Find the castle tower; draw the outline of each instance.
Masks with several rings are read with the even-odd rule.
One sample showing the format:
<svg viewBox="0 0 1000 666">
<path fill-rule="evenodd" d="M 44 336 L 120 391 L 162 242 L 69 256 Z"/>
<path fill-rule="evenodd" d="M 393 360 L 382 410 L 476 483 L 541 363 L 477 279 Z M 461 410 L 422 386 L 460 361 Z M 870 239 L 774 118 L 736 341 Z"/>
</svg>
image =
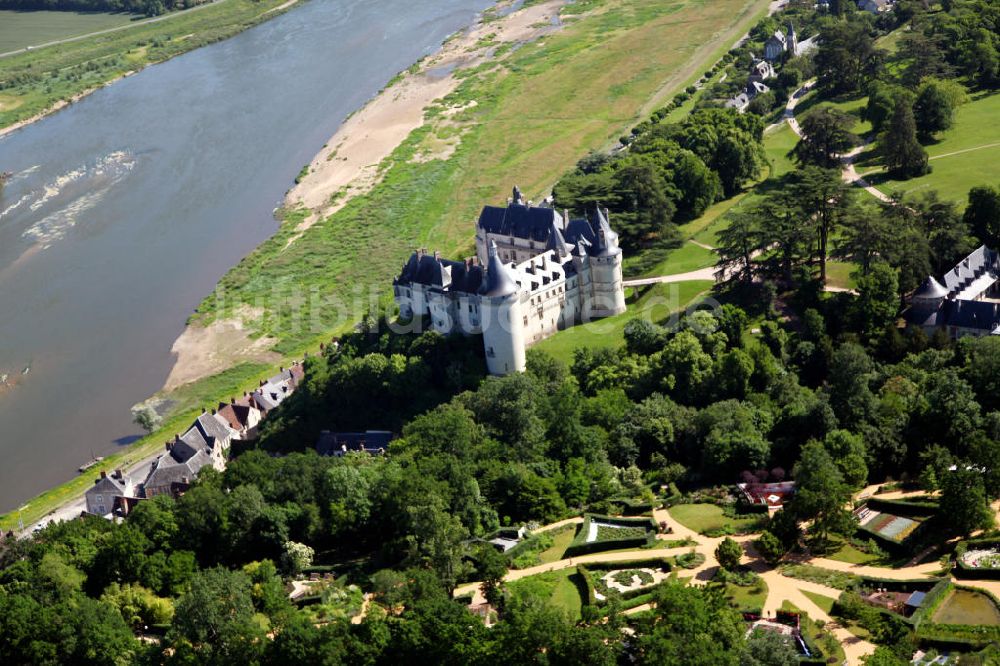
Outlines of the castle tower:
<svg viewBox="0 0 1000 666">
<path fill-rule="evenodd" d="M 596 317 L 610 316 L 622 313 L 626 310 L 622 271 L 622 253 L 618 243 L 618 236 L 611 228 L 607 218 L 607 212 L 597 208 L 597 227 L 595 231 L 596 241 L 590 249 L 588 260 L 591 277 L 591 294 L 589 306 L 584 306 L 584 314 Z"/>
<path fill-rule="evenodd" d="M 525 371 L 525 350 L 523 317 L 520 299 L 520 288 L 510 271 L 499 258 L 495 241 L 489 242 L 487 274 L 480 293 L 481 322 L 488 370 L 491 374 L 502 375 Z"/>
</svg>

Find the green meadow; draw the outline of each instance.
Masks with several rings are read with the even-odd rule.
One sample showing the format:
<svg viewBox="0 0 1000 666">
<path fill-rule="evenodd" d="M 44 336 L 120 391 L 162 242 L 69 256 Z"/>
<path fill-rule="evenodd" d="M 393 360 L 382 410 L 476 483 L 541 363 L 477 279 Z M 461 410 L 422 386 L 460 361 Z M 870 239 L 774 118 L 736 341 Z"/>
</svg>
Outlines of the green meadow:
<svg viewBox="0 0 1000 666">
<path fill-rule="evenodd" d="M 124 13 L 78 12 L 60 11 L 26 11 L 0 10 L 0 54 L 57 40 L 88 34 L 94 32 L 126 25 L 141 17 Z"/>
<path fill-rule="evenodd" d="M 168 15 L 163 21 L 140 23 L 127 29 L 33 50 L 0 59 L 0 129 L 34 116 L 81 93 L 100 86 L 125 74 L 231 36 L 280 13 L 274 10 L 285 0 L 223 0 L 212 5 Z M 42 28 L 28 13 L 5 12 L 0 18 L 0 38 L 38 43 Z M 61 20 L 66 29 L 76 20 L 92 17 L 95 21 L 115 19 L 127 23 L 130 17 L 115 14 L 81 15 L 69 13 Z M 11 15 L 26 23 L 25 36 L 15 35 L 4 23 Z"/>
<path fill-rule="evenodd" d="M 921 177 L 903 181 L 887 179 L 876 158 L 859 161 L 859 172 L 885 193 L 916 194 L 936 189 L 942 198 L 954 200 L 964 207 L 969 189 L 977 185 L 1000 185 L 1000 122 L 1000 94 L 975 97 L 956 111 L 954 127 L 941 134 L 938 141 L 925 147 L 930 157 L 931 173 Z"/>
</svg>

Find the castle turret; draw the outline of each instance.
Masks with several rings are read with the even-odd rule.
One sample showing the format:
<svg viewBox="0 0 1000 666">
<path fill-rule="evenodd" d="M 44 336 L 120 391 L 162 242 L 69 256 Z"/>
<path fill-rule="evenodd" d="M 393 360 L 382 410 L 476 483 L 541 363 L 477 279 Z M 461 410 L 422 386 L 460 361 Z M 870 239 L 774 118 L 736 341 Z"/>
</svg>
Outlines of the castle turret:
<svg viewBox="0 0 1000 666">
<path fill-rule="evenodd" d="M 588 260 L 590 272 L 590 302 L 584 304 L 584 317 L 602 317 L 623 313 L 626 309 L 622 271 L 622 253 L 618 243 L 618 236 L 611 228 L 607 218 L 607 212 L 597 208 L 597 222 L 595 226 L 595 243 L 588 250 Z"/>
<path fill-rule="evenodd" d="M 488 249 L 488 261 L 486 278 L 480 290 L 481 320 L 488 371 L 492 374 L 501 375 L 525 371 L 525 350 L 523 318 L 520 300 L 521 290 L 509 268 L 500 260 L 495 242 L 491 240 Z"/>
</svg>

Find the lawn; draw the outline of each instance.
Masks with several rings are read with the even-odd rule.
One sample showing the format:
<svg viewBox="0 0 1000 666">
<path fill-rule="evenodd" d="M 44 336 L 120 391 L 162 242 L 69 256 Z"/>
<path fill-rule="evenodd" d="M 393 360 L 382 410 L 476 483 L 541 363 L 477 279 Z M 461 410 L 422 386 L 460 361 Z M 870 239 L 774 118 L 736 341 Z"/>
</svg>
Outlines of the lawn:
<svg viewBox="0 0 1000 666">
<path fill-rule="evenodd" d="M 796 169 L 796 165 L 790 155 L 790 153 L 798 143 L 798 137 L 787 123 L 783 123 L 777 128 L 765 133 L 763 142 L 766 156 L 770 169 L 768 178 L 776 178 Z"/>
<path fill-rule="evenodd" d="M 853 574 L 835 571 L 807 564 L 784 564 L 779 567 L 780 573 L 785 576 L 813 582 L 836 589 L 844 590 L 861 582 L 861 578 Z"/>
<path fill-rule="evenodd" d="M 572 363 L 574 351 L 580 347 L 621 347 L 624 343 L 624 328 L 628 321 L 637 317 L 646 318 L 655 322 L 669 322 L 671 315 L 685 309 L 713 287 L 714 283 L 708 279 L 664 284 L 658 284 L 647 287 L 642 295 L 625 313 L 567 329 L 533 346 L 567 363 Z"/>
<path fill-rule="evenodd" d="M 829 559 L 854 564 L 877 565 L 883 561 L 880 557 L 866 553 L 858 549 L 848 542 L 844 541 L 836 551 L 826 556 Z"/>
<path fill-rule="evenodd" d="M 802 590 L 802 593 L 828 615 L 832 612 L 836 599 L 810 591 Z"/>
<path fill-rule="evenodd" d="M 714 266 L 718 259 L 717 254 L 713 251 L 700 246 L 692 242 L 688 241 L 676 249 L 670 251 L 665 260 L 649 271 L 649 276 L 670 275 L 684 273 Z"/>
<path fill-rule="evenodd" d="M 120 13 L 55 11 L 26 11 L 0 10 L 0 54 L 69 37 L 73 37 L 128 24 L 139 17 L 130 14 Z"/>
<path fill-rule="evenodd" d="M 857 287 L 856 280 L 852 277 L 852 273 L 858 270 L 858 266 L 854 263 L 829 260 L 827 262 L 827 284 L 836 287 L 850 289 L 854 289 Z"/>
<path fill-rule="evenodd" d="M 725 516 L 721 507 L 713 504 L 678 504 L 669 509 L 670 515 L 685 527 L 701 534 L 730 529 L 734 532 L 752 529 L 760 523 L 762 516 L 758 515 L 752 515 L 744 517 L 732 518 Z"/>
<path fill-rule="evenodd" d="M 506 585 L 513 595 L 526 599 L 542 599 L 547 600 L 555 606 L 564 610 L 572 621 L 577 621 L 581 618 L 582 600 L 578 577 L 580 576 L 574 567 L 536 575 L 510 582 Z"/>
<path fill-rule="evenodd" d="M 752 585 L 748 586 L 742 586 L 731 583 L 727 583 L 725 586 L 724 594 L 734 608 L 744 610 L 761 609 L 765 603 L 768 593 L 768 589 L 766 584 L 762 579 L 758 579 L 758 581 Z"/>
<path fill-rule="evenodd" d="M 996 121 L 1000 114 L 1000 93 L 987 96 L 982 96 L 962 106 L 957 110 L 954 127 L 942 134 L 939 142 L 925 147 L 930 157 L 931 173 L 921 177 L 904 181 L 896 180 L 886 180 L 880 167 L 864 169 L 864 174 L 882 191 L 890 194 L 896 192 L 915 194 L 936 189 L 943 199 L 950 199 L 964 206 L 970 188 L 977 185 L 997 185 L 1000 171 L 1000 125 Z M 869 167 L 877 163 L 877 158 L 868 162 Z"/>
<path fill-rule="evenodd" d="M 539 553 L 539 563 L 551 563 L 562 559 L 566 549 L 572 541 L 576 533 L 577 525 L 572 525 L 561 528 L 550 533 L 553 538 L 553 543 L 549 548 Z"/>
</svg>

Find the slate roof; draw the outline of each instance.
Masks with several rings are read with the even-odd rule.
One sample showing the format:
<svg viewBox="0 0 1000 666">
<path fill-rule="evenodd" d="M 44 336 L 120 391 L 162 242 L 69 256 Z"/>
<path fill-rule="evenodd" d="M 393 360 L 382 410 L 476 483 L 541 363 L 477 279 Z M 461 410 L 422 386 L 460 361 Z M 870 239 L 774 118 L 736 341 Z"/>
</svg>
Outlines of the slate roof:
<svg viewBox="0 0 1000 666">
<path fill-rule="evenodd" d="M 170 455 L 161 456 L 157 461 L 154 468 L 147 477 L 143 487 L 150 488 L 170 487 L 173 483 L 183 483 L 185 478 L 190 482 L 194 480 L 201 468 L 212 465 L 212 458 L 205 450 L 201 450 L 184 462 L 179 462 Z"/>
<path fill-rule="evenodd" d="M 210 446 L 215 444 L 215 442 L 226 443 L 232 438 L 232 433 L 214 414 L 202 413 L 195 421 L 192 428 L 197 428 L 205 440 Z"/>
<path fill-rule="evenodd" d="M 494 234 L 532 240 L 540 242 L 547 242 L 549 237 L 549 231 L 553 223 L 559 223 L 559 214 L 553 208 L 530 206 L 516 201 L 505 207 L 484 206 L 480 214 L 478 226 L 486 232 Z"/>
<path fill-rule="evenodd" d="M 184 463 L 201 451 L 211 448 L 211 444 L 197 427 L 193 426 L 182 435 L 176 439 L 171 448 L 170 456 L 180 463 Z"/>
<path fill-rule="evenodd" d="M 916 291 L 912 294 L 911 298 L 928 299 L 944 298 L 948 294 L 948 290 L 942 285 L 932 276 L 928 276 Z"/>
<path fill-rule="evenodd" d="M 518 289 L 518 285 L 511 273 L 499 258 L 495 241 L 491 241 L 489 247 L 489 262 L 487 270 L 486 280 L 480 290 L 481 294 L 488 297 L 504 297 L 516 293 Z"/>
<path fill-rule="evenodd" d="M 345 446 L 347 451 L 366 451 L 372 453 L 388 450 L 393 435 L 390 431 L 370 430 L 363 432 L 339 432 L 323 431 L 316 445 L 317 452 L 321 455 L 343 455 Z"/>
<path fill-rule="evenodd" d="M 94 485 L 89 488 L 85 494 L 97 493 L 111 495 L 126 496 L 125 483 L 112 475 L 108 475 L 97 480 Z"/>
<path fill-rule="evenodd" d="M 983 301 L 969 301 L 958 300 L 954 301 L 945 301 L 936 323 L 957 327 L 993 331 L 1000 327 L 1000 304 Z"/>
</svg>

